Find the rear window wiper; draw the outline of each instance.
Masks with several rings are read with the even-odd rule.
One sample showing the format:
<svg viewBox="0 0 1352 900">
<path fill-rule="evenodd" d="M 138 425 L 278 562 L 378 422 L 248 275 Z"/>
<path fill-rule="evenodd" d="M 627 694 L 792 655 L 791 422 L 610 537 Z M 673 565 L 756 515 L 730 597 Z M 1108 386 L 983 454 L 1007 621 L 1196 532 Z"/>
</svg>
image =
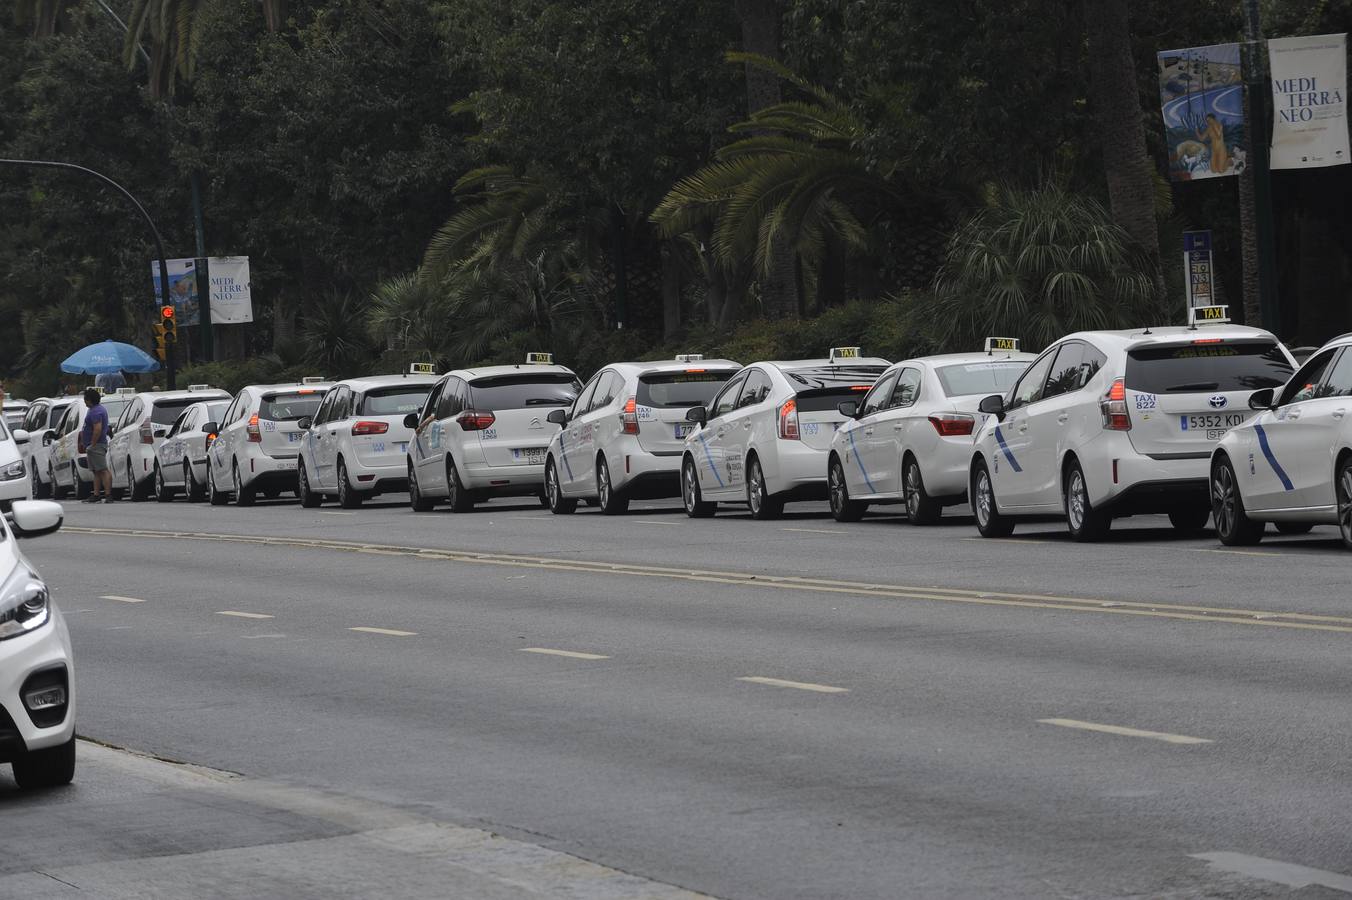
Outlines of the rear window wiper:
<svg viewBox="0 0 1352 900">
<path fill-rule="evenodd" d="M 526 399 L 526 406 L 537 405 L 553 405 L 562 406 L 573 402 L 568 400 L 535 398 Z"/>
<path fill-rule="evenodd" d="M 1207 390 L 1216 390 L 1219 386 L 1218 382 L 1211 381 L 1209 382 L 1200 382 L 1179 384 L 1171 386 L 1165 389 L 1165 392 L 1200 391 Z"/>
</svg>

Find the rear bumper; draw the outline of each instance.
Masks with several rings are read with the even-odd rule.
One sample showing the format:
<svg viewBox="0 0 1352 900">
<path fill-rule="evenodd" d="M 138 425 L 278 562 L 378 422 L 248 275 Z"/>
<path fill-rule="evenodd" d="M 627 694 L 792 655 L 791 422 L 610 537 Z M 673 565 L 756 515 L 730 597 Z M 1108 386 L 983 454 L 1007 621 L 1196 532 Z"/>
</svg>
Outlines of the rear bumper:
<svg viewBox="0 0 1352 900">
<path fill-rule="evenodd" d="M 261 453 L 251 454 L 244 460 L 240 460 L 240 477 L 244 485 L 262 488 L 278 488 L 286 490 L 295 490 L 297 486 L 297 457 L 283 458 L 276 458 Z"/>
<path fill-rule="evenodd" d="M 616 490 L 622 491 L 631 497 L 643 499 L 656 499 L 680 496 L 680 471 L 683 455 L 682 451 L 676 451 L 671 455 L 656 455 L 635 446 L 623 448 L 624 453 L 614 458 L 607 454 L 613 484 Z"/>
<path fill-rule="evenodd" d="M 1171 459 L 1153 459 L 1131 451 L 1123 453 L 1103 453 L 1103 449 L 1126 450 L 1124 446 L 1112 447 L 1113 442 L 1103 442 L 1108 446 L 1096 448 L 1092 456 L 1083 455 L 1079 458 L 1090 489 L 1090 501 L 1097 507 L 1113 507 L 1122 511 L 1155 512 L 1177 507 L 1181 503 L 1208 502 L 1209 458 Z"/>
<path fill-rule="evenodd" d="M 469 464 L 459 473 L 463 485 L 467 488 L 478 492 L 499 495 L 514 495 L 538 493 L 543 487 L 544 479 L 544 464 L 528 465 L 494 466 L 479 462 Z"/>
<path fill-rule="evenodd" d="M 826 497 L 827 473 L 829 449 L 816 450 L 798 441 L 779 440 L 772 457 L 770 453 L 758 453 L 768 492 L 773 495 L 783 494 L 800 499 L 818 499 Z"/>
<path fill-rule="evenodd" d="M 54 609 L 51 622 L 31 634 L 0 643 L 0 762 L 12 761 L 15 755 L 64 744 L 73 736 L 75 725 L 74 673 L 67 627 L 58 610 Z M 64 710 L 30 713 L 23 702 L 24 688 L 35 675 L 64 675 L 68 703 Z"/>
<path fill-rule="evenodd" d="M 376 494 L 387 492 L 407 490 L 408 484 L 407 471 L 407 457 L 401 457 L 396 464 L 372 465 L 364 464 L 360 457 L 349 461 L 345 459 L 351 487 L 360 492 Z"/>
<path fill-rule="evenodd" d="M 932 449 L 924 455 L 916 454 L 926 492 L 932 497 L 945 501 L 959 502 L 966 496 L 973 448 L 971 437 L 966 437 L 961 442 L 953 438 L 940 438 Z M 898 472 L 897 485 L 902 485 L 903 472 Z"/>
</svg>

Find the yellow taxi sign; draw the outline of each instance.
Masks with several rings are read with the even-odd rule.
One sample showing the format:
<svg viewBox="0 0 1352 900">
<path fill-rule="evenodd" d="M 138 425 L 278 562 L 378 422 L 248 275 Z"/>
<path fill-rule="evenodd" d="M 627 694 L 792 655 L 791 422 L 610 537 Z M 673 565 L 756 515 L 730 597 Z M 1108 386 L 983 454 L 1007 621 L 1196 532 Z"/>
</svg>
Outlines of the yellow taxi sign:
<svg viewBox="0 0 1352 900">
<path fill-rule="evenodd" d="M 705 358 L 702 353 L 689 353 L 685 354 L 679 354 L 675 357 L 675 361 L 684 363 L 701 361 Z"/>
<path fill-rule="evenodd" d="M 1214 305 L 1189 308 L 1189 325 L 1193 326 L 1206 323 L 1223 324 L 1231 322 L 1228 313 L 1228 305 Z"/>
<path fill-rule="evenodd" d="M 839 347 L 831 348 L 829 356 L 830 362 L 834 363 L 841 360 L 854 359 L 860 358 L 861 354 L 861 347 Z"/>
<path fill-rule="evenodd" d="M 410 366 L 409 374 L 420 375 L 432 375 L 436 374 L 434 364 L 430 363 L 412 363 Z"/>
<path fill-rule="evenodd" d="M 996 351 L 1018 352 L 1020 343 L 1019 338 L 1008 337 L 987 337 L 985 340 L 985 352 L 990 354 Z"/>
<path fill-rule="evenodd" d="M 528 352 L 526 359 L 526 364 L 531 365 L 553 365 L 553 354 L 548 352 Z"/>
</svg>

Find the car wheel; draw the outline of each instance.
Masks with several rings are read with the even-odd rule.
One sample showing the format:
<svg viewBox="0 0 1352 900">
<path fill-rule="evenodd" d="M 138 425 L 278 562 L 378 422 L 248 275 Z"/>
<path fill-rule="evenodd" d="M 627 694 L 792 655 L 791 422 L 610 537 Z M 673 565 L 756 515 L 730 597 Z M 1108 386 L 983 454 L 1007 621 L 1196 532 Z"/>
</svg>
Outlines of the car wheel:
<svg viewBox="0 0 1352 900">
<path fill-rule="evenodd" d="M 127 472 L 127 488 L 130 499 L 134 501 L 143 501 L 150 498 L 152 491 L 152 485 L 145 482 L 138 482 L 134 475 L 133 465 L 132 461 L 129 457 L 126 462 Z"/>
<path fill-rule="evenodd" d="M 207 487 L 208 501 L 211 506 L 223 506 L 227 504 L 229 496 L 218 488 L 215 477 L 213 467 L 208 463 L 208 483 Z"/>
<path fill-rule="evenodd" d="M 834 519 L 839 522 L 855 522 L 861 519 L 868 505 L 862 502 L 850 499 L 842 465 L 839 458 L 832 458 L 828 473 L 828 490 L 830 506 Z"/>
<path fill-rule="evenodd" d="M 1015 523 L 1014 519 L 999 512 L 989 471 L 984 460 L 978 458 L 973 467 L 970 488 L 971 505 L 979 533 L 984 537 L 991 538 L 1008 536 L 1014 531 Z"/>
<path fill-rule="evenodd" d="M 942 505 L 927 493 L 919 465 L 915 459 L 908 456 L 903 472 L 903 485 L 906 513 L 909 524 L 917 525 L 932 525 L 940 520 L 942 513 Z"/>
<path fill-rule="evenodd" d="M 203 499 L 204 493 L 202 486 L 197 483 L 194 475 L 191 460 L 185 459 L 183 465 L 184 491 L 185 499 L 191 502 L 198 502 Z"/>
<path fill-rule="evenodd" d="M 1089 498 L 1086 479 L 1078 462 L 1072 461 L 1066 471 L 1063 493 L 1063 500 L 1069 531 L 1073 539 L 1079 542 L 1090 542 L 1100 540 L 1108 533 L 1111 525 L 1111 516 L 1105 512 L 1094 508 Z"/>
<path fill-rule="evenodd" d="M 1257 544 L 1261 540 L 1265 527 L 1264 523 L 1250 519 L 1247 515 L 1232 465 L 1227 457 L 1222 457 L 1213 465 L 1211 477 L 1211 491 L 1212 513 L 1218 537 L 1226 546 L 1240 546 Z"/>
<path fill-rule="evenodd" d="M 419 488 L 414 468 L 410 464 L 408 472 L 409 493 L 411 509 L 416 512 L 429 512 L 433 507 L 433 501 L 423 496 Z"/>
<path fill-rule="evenodd" d="M 13 779 L 22 790 L 29 790 L 57 787 L 68 784 L 73 780 L 76 760 L 75 739 L 73 735 L 66 743 L 50 748 L 27 752 L 12 761 Z"/>
<path fill-rule="evenodd" d="M 341 507 L 345 509 L 355 509 L 361 506 L 364 498 L 361 493 L 354 489 L 349 480 L 345 463 L 340 457 L 337 468 L 338 488 L 338 500 Z"/>
<path fill-rule="evenodd" d="M 1185 535 L 1195 535 L 1204 529 L 1211 514 L 1210 508 L 1206 506 L 1188 506 L 1169 511 L 1168 516 L 1171 524 L 1176 531 Z"/>
<path fill-rule="evenodd" d="M 617 515 L 627 512 L 629 505 L 629 499 L 620 492 L 614 489 L 606 460 L 603 454 L 599 454 L 597 461 L 597 494 L 601 510 L 604 515 Z"/>
<path fill-rule="evenodd" d="M 458 472 L 449 454 L 446 458 L 448 498 L 452 512 L 459 513 L 471 512 L 474 508 L 475 502 L 461 482 Z"/>
<path fill-rule="evenodd" d="M 758 458 L 752 457 L 747 468 L 747 502 L 752 518 L 758 520 L 768 520 L 775 519 L 782 515 L 784 505 L 783 501 L 769 494 Z"/>
<path fill-rule="evenodd" d="M 302 462 L 298 467 L 298 482 L 297 493 L 300 504 L 303 508 L 318 508 L 322 503 L 323 499 L 322 495 L 312 490 L 309 483 L 307 469 Z"/>
<path fill-rule="evenodd" d="M 247 487 L 243 484 L 238 464 L 236 461 L 232 468 L 233 490 L 235 506 L 246 507 L 254 505 L 256 501 L 256 490 L 251 486 Z"/>
<path fill-rule="evenodd" d="M 173 498 L 172 489 L 165 483 L 162 467 L 157 464 L 154 470 L 154 496 L 157 501 L 163 503 L 170 502 Z"/>
<path fill-rule="evenodd" d="M 1344 544 L 1347 548 L 1352 549 L 1352 457 L 1348 457 L 1340 462 L 1337 475 L 1336 488 L 1337 507 L 1339 520 L 1340 535 Z"/>
<path fill-rule="evenodd" d="M 51 495 L 52 489 L 52 485 L 43 483 L 36 466 L 34 466 L 31 478 L 31 491 L 33 499 L 46 499 Z"/>
<path fill-rule="evenodd" d="M 693 459 L 688 456 L 683 463 L 681 483 L 683 504 L 687 515 L 692 518 L 706 518 L 714 515 L 717 508 L 717 503 L 703 501 L 699 483 Z"/>
<path fill-rule="evenodd" d="M 564 515 L 574 513 L 577 507 L 577 499 L 564 496 L 554 460 L 551 456 L 547 461 L 545 471 L 545 495 L 549 509 L 553 514 Z"/>
<path fill-rule="evenodd" d="M 1290 521 L 1275 523 L 1276 530 L 1283 535 L 1295 536 L 1308 534 L 1314 526 L 1313 523 L 1306 523 Z"/>
<path fill-rule="evenodd" d="M 92 495 L 94 485 L 85 483 L 79 477 L 77 464 L 72 461 L 71 468 L 71 475 L 75 499 L 80 500 L 85 499 Z"/>
</svg>

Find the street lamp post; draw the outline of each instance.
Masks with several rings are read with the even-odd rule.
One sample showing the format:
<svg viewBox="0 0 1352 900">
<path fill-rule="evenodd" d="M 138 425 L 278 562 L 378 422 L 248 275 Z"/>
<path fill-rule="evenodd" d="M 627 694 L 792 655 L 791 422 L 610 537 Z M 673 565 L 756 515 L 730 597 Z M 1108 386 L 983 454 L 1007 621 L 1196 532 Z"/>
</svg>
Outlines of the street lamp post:
<svg viewBox="0 0 1352 900">
<path fill-rule="evenodd" d="M 51 168 L 77 171 L 94 177 L 115 189 L 130 201 L 145 220 L 153 236 L 157 254 L 161 289 L 165 303 L 171 303 L 166 256 L 161 236 L 153 220 L 140 202 L 121 185 L 109 177 L 89 168 L 69 163 L 39 160 L 6 159 L 0 158 L 0 165 L 9 165 L 33 168 Z M 166 371 L 167 387 L 172 391 L 176 386 L 176 370 L 174 346 L 166 341 Z"/>
</svg>

